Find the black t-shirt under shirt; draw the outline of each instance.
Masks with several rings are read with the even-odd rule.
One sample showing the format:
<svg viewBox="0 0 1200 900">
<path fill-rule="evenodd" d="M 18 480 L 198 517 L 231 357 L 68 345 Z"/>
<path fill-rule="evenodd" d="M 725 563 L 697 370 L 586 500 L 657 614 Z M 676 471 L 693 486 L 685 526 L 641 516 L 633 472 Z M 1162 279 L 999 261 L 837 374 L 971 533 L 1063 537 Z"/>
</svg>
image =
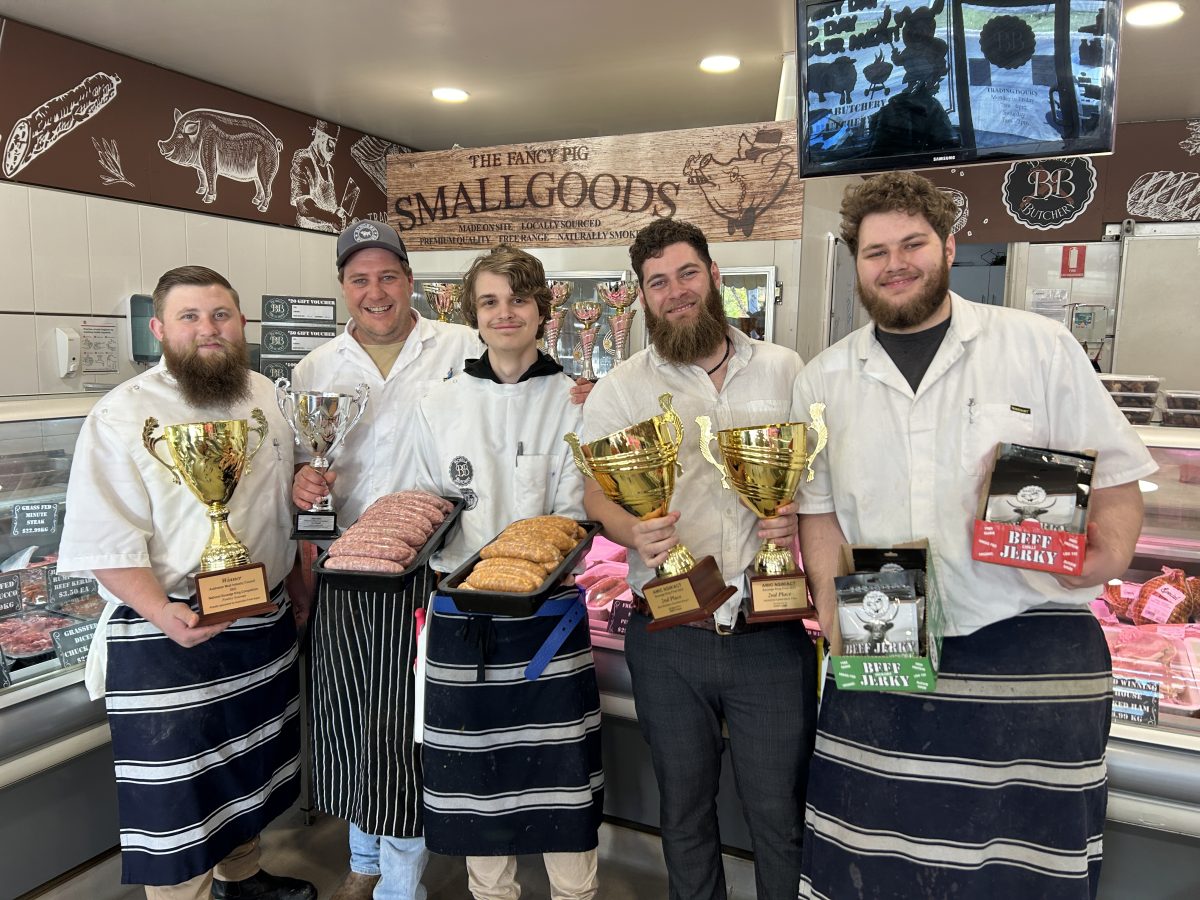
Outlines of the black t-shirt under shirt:
<svg viewBox="0 0 1200 900">
<path fill-rule="evenodd" d="M 875 336 L 911 387 L 915 393 L 946 334 L 951 320 L 948 318 L 943 322 L 930 328 L 910 333 L 896 333 L 884 331 L 875 326 Z"/>
</svg>

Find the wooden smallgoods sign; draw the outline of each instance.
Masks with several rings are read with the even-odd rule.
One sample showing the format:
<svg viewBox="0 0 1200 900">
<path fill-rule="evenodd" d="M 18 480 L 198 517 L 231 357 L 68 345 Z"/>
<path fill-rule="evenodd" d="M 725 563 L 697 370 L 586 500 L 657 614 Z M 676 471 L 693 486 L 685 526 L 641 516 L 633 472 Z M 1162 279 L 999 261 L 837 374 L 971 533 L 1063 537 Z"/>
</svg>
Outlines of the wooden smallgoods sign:
<svg viewBox="0 0 1200 900">
<path fill-rule="evenodd" d="M 798 176 L 795 122 L 764 123 L 397 155 L 388 157 L 388 221 L 399 230 L 410 251 L 485 248 L 501 243 L 547 247 L 629 244 L 639 229 L 659 218 L 678 218 L 697 224 L 711 241 L 800 239 L 803 188 Z"/>
</svg>

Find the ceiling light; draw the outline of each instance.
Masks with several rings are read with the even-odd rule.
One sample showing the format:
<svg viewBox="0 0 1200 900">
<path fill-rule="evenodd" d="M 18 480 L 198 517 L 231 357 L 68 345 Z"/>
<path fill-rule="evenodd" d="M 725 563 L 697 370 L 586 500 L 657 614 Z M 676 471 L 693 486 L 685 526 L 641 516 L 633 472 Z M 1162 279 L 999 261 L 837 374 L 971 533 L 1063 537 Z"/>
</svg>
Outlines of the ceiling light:
<svg viewBox="0 0 1200 900">
<path fill-rule="evenodd" d="M 1126 20 L 1130 25 L 1151 27 L 1164 25 L 1175 21 L 1182 17 L 1183 11 L 1178 2 L 1163 2 L 1163 0 L 1156 0 L 1156 2 L 1148 2 L 1129 9 L 1126 14 Z"/>
<path fill-rule="evenodd" d="M 741 62 L 739 58 L 733 56 L 719 55 L 713 55 L 705 58 L 699 63 L 701 70 L 709 73 L 720 74 L 734 71 L 739 68 Z"/>
<path fill-rule="evenodd" d="M 437 100 L 448 103 L 461 103 L 466 101 L 469 97 L 468 93 L 460 89 L 449 87 L 439 87 L 432 90 L 432 96 Z"/>
</svg>

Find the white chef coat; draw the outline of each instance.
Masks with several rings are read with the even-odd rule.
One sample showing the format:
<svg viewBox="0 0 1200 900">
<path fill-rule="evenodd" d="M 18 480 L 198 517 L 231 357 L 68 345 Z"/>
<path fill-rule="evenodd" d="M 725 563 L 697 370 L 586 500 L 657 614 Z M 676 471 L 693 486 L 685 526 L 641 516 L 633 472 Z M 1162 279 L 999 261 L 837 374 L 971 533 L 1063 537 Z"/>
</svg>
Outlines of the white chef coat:
<svg viewBox="0 0 1200 900">
<path fill-rule="evenodd" d="M 415 452 L 412 471 L 414 487 L 444 496 L 464 496 L 469 499 L 456 532 L 430 562 L 433 569 L 444 573 L 453 571 L 516 519 L 548 514 L 583 518 L 583 482 L 563 435 L 579 429 L 583 409 L 570 401 L 573 380 L 562 373 L 531 378 L 518 384 L 503 384 L 465 374 L 432 388 L 420 402 L 418 415 L 414 421 Z"/>
<path fill-rule="evenodd" d="M 836 513 L 846 540 L 878 547 L 928 537 L 933 549 L 937 579 L 947 606 L 947 636 L 963 635 L 1045 604 L 1085 605 L 1095 594 L 1094 589 L 1068 590 L 1049 574 L 971 560 L 973 518 L 997 442 L 1066 450 L 1094 449 L 1099 453 L 1091 487 L 1097 489 L 1124 484 L 1149 475 L 1158 468 L 1145 447 L 1107 393 L 1077 341 L 1061 325 L 1029 312 L 972 303 L 953 293 L 950 327 L 915 394 L 877 339 L 870 323 L 815 357 L 795 381 L 793 416 L 817 400 L 827 404 L 828 446 L 815 463 L 815 480 L 800 491 L 801 514 Z"/>
<path fill-rule="evenodd" d="M 799 355 L 787 348 L 750 339 L 736 329 L 727 328 L 733 350 L 719 394 L 703 367 L 671 364 L 652 346 L 633 355 L 599 381 L 584 405 L 581 440 L 584 444 L 662 413 L 657 397 L 664 392 L 672 393 L 672 407 L 682 419 L 684 433 L 678 459 L 683 471 L 677 478 L 669 509 L 682 513 L 676 527 L 679 539 L 697 560 L 712 554 L 726 582 L 739 591 L 715 612 L 715 621 L 729 627 L 737 617 L 745 590 L 745 572 L 763 541 L 757 537 L 758 520 L 731 489 L 722 489 L 720 472 L 700 455 L 697 416 L 706 415 L 711 419 L 713 432 L 735 427 L 746 427 L 792 421 L 790 405 L 792 383 L 804 365 Z M 629 584 L 640 593 L 645 583 L 655 577 L 654 570 L 645 566 L 636 552 L 629 553 Z M 715 439 L 711 448 L 717 456 Z M 799 420 L 809 419 L 806 411 Z"/>
<path fill-rule="evenodd" d="M 252 408 L 263 410 L 268 426 L 265 442 L 245 471 L 229 503 L 229 526 L 248 549 L 252 560 L 266 565 L 268 585 L 272 589 L 284 579 L 294 560 L 294 545 L 289 539 L 291 516 L 290 492 L 293 466 L 291 434 L 277 407 L 273 386 L 261 375 L 251 372 L 252 396 L 230 407 L 195 408 L 184 401 L 173 377 L 162 363 L 115 388 L 99 401 L 88 416 L 77 440 L 66 498 L 66 515 L 59 550 L 58 571 L 88 575 L 96 569 L 149 567 L 169 597 L 188 598 L 192 593 L 189 575 L 196 572 L 211 530 L 206 508 L 184 484 L 175 484 L 170 472 L 148 454 L 141 439 L 146 418 L 155 417 L 161 425 L 248 418 Z M 98 628 L 88 666 L 89 687 L 103 688 L 104 618 Z M 165 461 L 172 462 L 164 441 L 155 446 Z M 101 585 L 100 594 L 114 604 L 121 601 Z M 259 438 L 251 433 L 247 445 L 252 448 Z"/>
<path fill-rule="evenodd" d="M 478 357 L 484 348 L 473 328 L 425 319 L 414 312 L 415 325 L 387 377 L 381 376 L 376 364 L 353 336 L 354 325 L 351 321 L 345 332 L 307 355 L 294 369 L 291 381 L 293 390 L 331 392 L 353 395 L 358 384 L 367 383 L 369 390 L 367 409 L 355 427 L 332 453 L 331 468 L 338 476 L 332 492 L 341 525 L 352 524 L 377 497 L 411 486 L 409 461 L 417 450 L 411 419 L 419 400 L 429 389 L 461 371 L 465 359 Z M 306 451 L 297 450 L 297 461 L 308 461 Z"/>
</svg>

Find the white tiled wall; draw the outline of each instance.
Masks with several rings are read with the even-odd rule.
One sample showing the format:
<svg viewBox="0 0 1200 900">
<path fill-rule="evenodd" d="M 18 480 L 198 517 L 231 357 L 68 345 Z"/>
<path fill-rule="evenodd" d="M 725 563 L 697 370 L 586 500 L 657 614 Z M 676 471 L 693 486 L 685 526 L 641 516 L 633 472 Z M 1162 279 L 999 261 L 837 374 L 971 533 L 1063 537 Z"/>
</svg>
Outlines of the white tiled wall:
<svg viewBox="0 0 1200 900">
<path fill-rule="evenodd" d="M 125 358 L 128 339 L 124 300 L 130 293 L 150 293 L 163 271 L 184 264 L 204 264 L 226 275 L 239 292 L 248 320 L 247 341 L 257 342 L 261 294 L 268 293 L 339 298 L 339 322 L 346 319 L 334 268 L 335 236 L 0 182 L 0 396 L 81 392 L 85 383 L 118 383 L 139 371 Z M 55 342 L 55 328 L 77 328 L 84 320 L 117 316 L 121 353 L 119 373 L 59 378 Z"/>
</svg>

